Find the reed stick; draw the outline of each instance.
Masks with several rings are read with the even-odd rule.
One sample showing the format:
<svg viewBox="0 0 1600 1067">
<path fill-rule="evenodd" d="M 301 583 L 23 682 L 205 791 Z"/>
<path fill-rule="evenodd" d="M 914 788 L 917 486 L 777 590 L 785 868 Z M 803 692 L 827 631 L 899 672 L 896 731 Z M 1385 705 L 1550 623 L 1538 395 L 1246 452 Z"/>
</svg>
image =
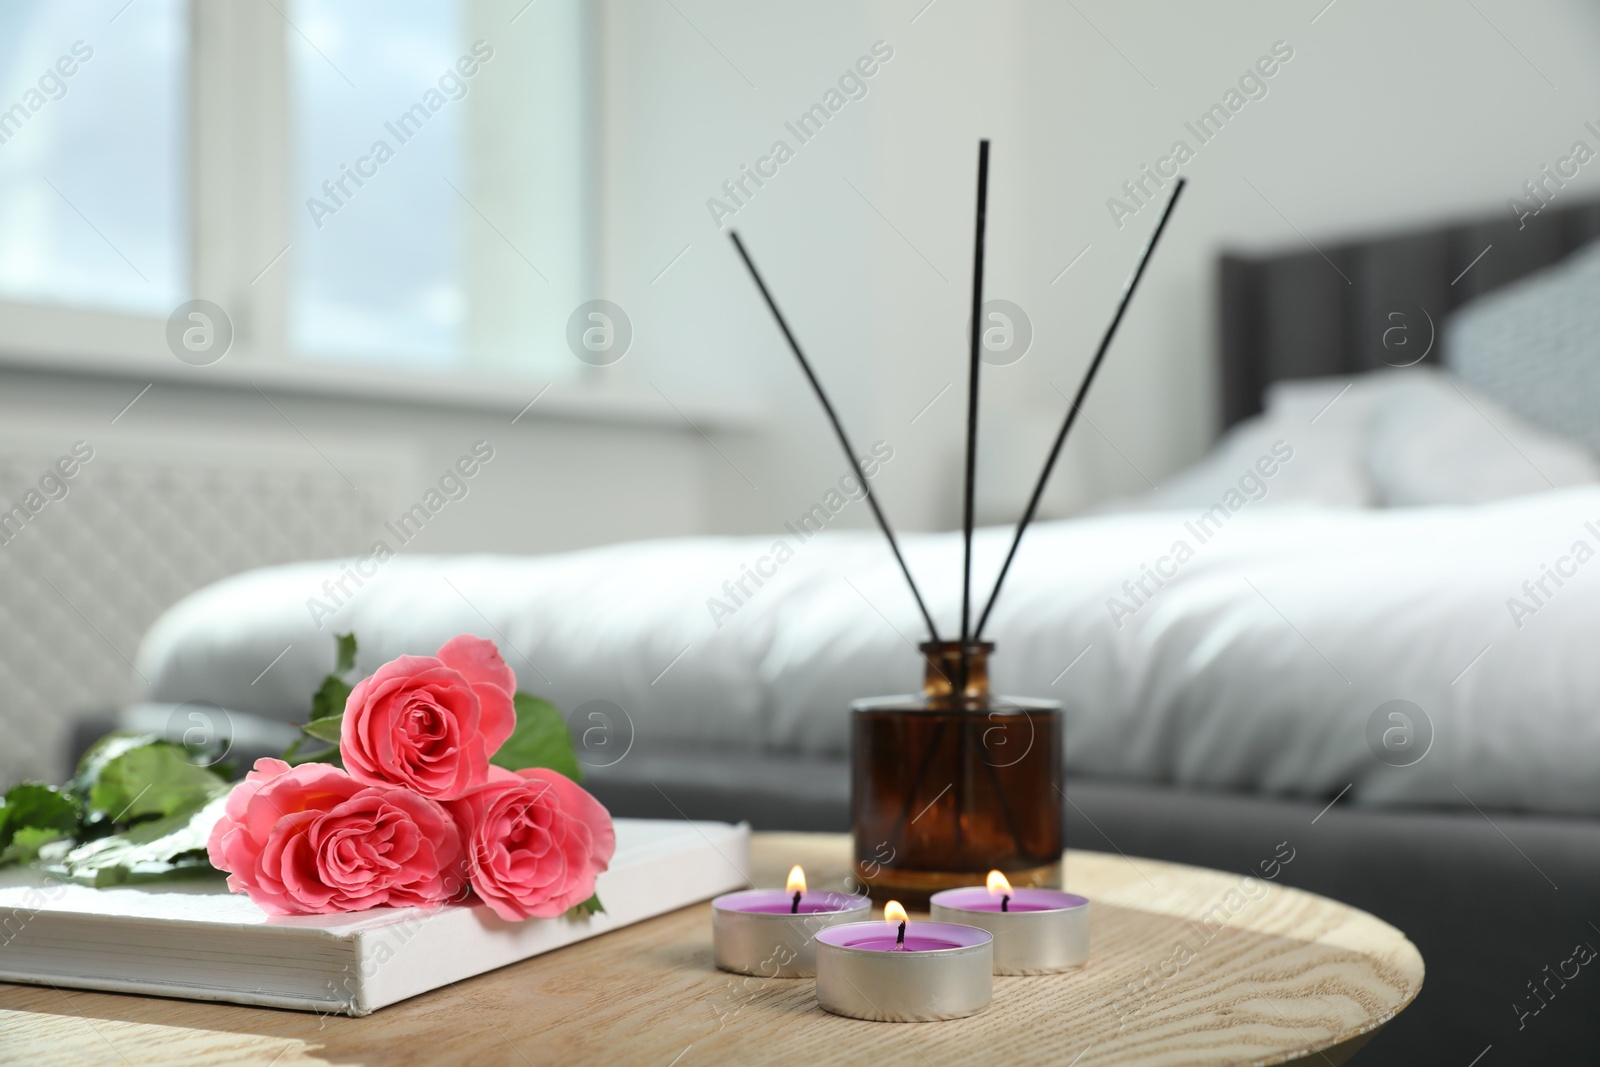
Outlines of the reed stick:
<svg viewBox="0 0 1600 1067">
<path fill-rule="evenodd" d="M 1054 466 L 1062 450 L 1064 443 L 1128 307 L 1133 295 L 1186 183 L 1186 179 L 1180 177 L 1139 259 L 1135 269 L 1125 284 L 1117 309 L 1104 334 L 1069 409 L 1017 528 L 991 594 L 980 618 L 972 639 L 979 640 L 1016 554 L 1023 536 L 1034 517 Z"/>
<path fill-rule="evenodd" d="M 969 674 L 969 643 L 971 604 L 971 580 L 974 515 L 976 443 L 979 404 L 979 384 L 981 359 L 982 307 L 989 153 L 990 141 L 982 138 L 979 145 L 973 279 L 971 304 L 967 428 L 963 514 L 963 579 L 961 616 L 960 685 L 957 700 L 964 700 Z"/>
<path fill-rule="evenodd" d="M 853 472 L 859 474 L 870 509 L 887 540 L 927 626 L 931 640 L 937 643 L 940 639 L 932 617 L 914 580 L 896 539 L 872 489 L 871 482 L 860 469 L 856 453 L 831 402 L 736 231 L 729 231 L 732 241 L 828 417 Z"/>
</svg>

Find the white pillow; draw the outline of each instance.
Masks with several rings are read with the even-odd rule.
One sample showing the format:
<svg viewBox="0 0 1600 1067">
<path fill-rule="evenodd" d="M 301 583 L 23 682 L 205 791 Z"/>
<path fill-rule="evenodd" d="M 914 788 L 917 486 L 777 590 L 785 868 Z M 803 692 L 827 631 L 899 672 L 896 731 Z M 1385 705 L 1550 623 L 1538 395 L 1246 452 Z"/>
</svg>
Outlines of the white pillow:
<svg viewBox="0 0 1600 1067">
<path fill-rule="evenodd" d="M 1104 506 L 1099 511 L 1208 508 L 1241 482 L 1264 456 L 1276 460 L 1256 469 L 1275 469 L 1267 478 L 1250 478 L 1245 491 L 1253 508 L 1261 505 L 1308 504 L 1336 508 L 1472 504 L 1600 481 L 1600 462 L 1580 443 L 1537 429 L 1453 376 L 1428 367 L 1382 369 L 1357 376 L 1280 381 L 1267 388 L 1264 412 L 1233 427 L 1204 459 L 1166 480 L 1158 489 L 1131 500 Z M 1247 490 L 1264 482 L 1258 496 Z"/>
<path fill-rule="evenodd" d="M 1403 372 L 1384 372 L 1387 386 L 1371 407 L 1364 454 L 1367 471 L 1381 506 L 1390 507 L 1479 503 L 1600 481 L 1600 463 L 1580 444 L 1536 429 L 1491 399 L 1447 373 L 1417 367 Z"/>
<path fill-rule="evenodd" d="M 1373 506 L 1377 499 L 1363 463 L 1362 442 L 1376 384 L 1368 378 L 1334 377 L 1277 382 L 1267 389 L 1264 412 L 1233 426 L 1203 460 L 1164 481 L 1158 489 L 1108 510 L 1136 510 L 1205 508 L 1217 502 L 1251 470 L 1275 469 L 1272 475 L 1263 479 L 1267 491 L 1250 505 L 1304 503 L 1330 507 L 1359 508 Z M 1275 461 L 1256 468 L 1263 457 Z"/>
</svg>

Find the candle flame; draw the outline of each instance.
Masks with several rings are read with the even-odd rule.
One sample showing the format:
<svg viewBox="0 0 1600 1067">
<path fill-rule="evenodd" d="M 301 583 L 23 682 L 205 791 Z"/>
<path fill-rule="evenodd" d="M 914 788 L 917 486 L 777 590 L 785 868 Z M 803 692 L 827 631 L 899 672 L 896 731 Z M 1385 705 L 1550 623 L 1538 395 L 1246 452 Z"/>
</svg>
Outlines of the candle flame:
<svg viewBox="0 0 1600 1067">
<path fill-rule="evenodd" d="M 987 889 L 991 896 L 1009 895 L 1013 892 L 1011 884 L 1002 872 L 998 870 L 992 870 L 987 877 Z"/>
<path fill-rule="evenodd" d="M 786 885 L 787 893 L 804 893 L 807 888 L 806 878 L 802 866 L 794 865 L 789 873 Z"/>
<path fill-rule="evenodd" d="M 908 919 L 907 913 L 903 906 L 897 901 L 888 901 L 884 908 L 884 918 L 886 922 L 893 924 L 905 923 Z"/>
</svg>

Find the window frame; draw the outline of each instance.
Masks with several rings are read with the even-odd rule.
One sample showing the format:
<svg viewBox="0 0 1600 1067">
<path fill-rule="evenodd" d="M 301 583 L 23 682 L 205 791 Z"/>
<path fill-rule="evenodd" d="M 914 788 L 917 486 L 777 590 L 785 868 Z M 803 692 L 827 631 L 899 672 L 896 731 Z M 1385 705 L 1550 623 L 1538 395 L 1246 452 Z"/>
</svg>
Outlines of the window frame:
<svg viewBox="0 0 1600 1067">
<path fill-rule="evenodd" d="M 525 412 L 537 395 L 540 415 L 682 426 L 683 418 L 733 428 L 757 426 L 763 413 L 756 407 L 682 400 L 681 412 L 663 407 L 658 396 L 613 368 L 579 367 L 571 377 L 494 374 L 468 367 L 449 373 L 397 369 L 377 363 L 324 362 L 295 356 L 287 344 L 292 237 L 290 56 L 296 32 L 278 3 L 212 3 L 190 0 L 188 131 L 190 296 L 219 304 L 229 315 L 235 336 L 227 355 L 216 363 L 201 368 L 179 361 L 167 347 L 165 320 L 86 307 L 0 300 L 0 367 L 247 389 L 266 388 L 282 391 Z M 596 78 L 603 20 L 590 17 L 586 27 L 587 79 Z M 595 189 L 600 137 L 590 137 L 584 148 L 586 171 L 579 184 Z M 586 234 L 596 259 L 602 246 L 598 205 L 586 204 Z M 600 278 L 600 263 L 587 264 L 589 279 Z M 480 6 L 470 12 L 469 26 L 485 14 Z M 585 99 L 599 99 L 595 85 Z M 466 0 L 470 8 L 490 0 Z"/>
</svg>

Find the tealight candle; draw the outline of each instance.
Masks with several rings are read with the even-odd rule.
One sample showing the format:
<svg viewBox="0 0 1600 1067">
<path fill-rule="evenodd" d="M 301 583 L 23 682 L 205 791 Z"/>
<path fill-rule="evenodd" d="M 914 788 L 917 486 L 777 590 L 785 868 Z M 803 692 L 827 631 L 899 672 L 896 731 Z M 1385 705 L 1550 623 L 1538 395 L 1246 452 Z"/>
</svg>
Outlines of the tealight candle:
<svg viewBox="0 0 1600 1067">
<path fill-rule="evenodd" d="M 868 916 L 872 905 L 866 896 L 830 891 L 807 891 L 803 869 L 797 865 L 791 870 L 785 890 L 755 889 L 725 894 L 712 900 L 714 953 L 716 965 L 725 971 L 771 978 L 811 977 L 816 973 L 815 939 L 818 933 L 829 926 Z"/>
<path fill-rule="evenodd" d="M 830 927 L 816 936 L 816 990 L 819 1006 L 830 1013 L 869 1021 L 914 1022 L 954 1019 L 976 1014 L 987 1008 L 992 1001 L 993 936 L 974 926 L 940 922 L 909 923 L 905 910 L 894 900 L 884 906 L 885 922 L 859 922 Z"/>
<path fill-rule="evenodd" d="M 1083 965 L 1087 961 L 1090 945 L 1089 902 L 1086 898 L 1057 890 L 1025 887 L 1014 890 L 1001 872 L 992 871 L 986 886 L 951 889 L 934 894 L 930 901 L 931 915 L 937 920 L 967 924 L 989 931 L 994 937 L 993 961 L 995 974 L 1014 975 L 1054 973 Z"/>
</svg>

